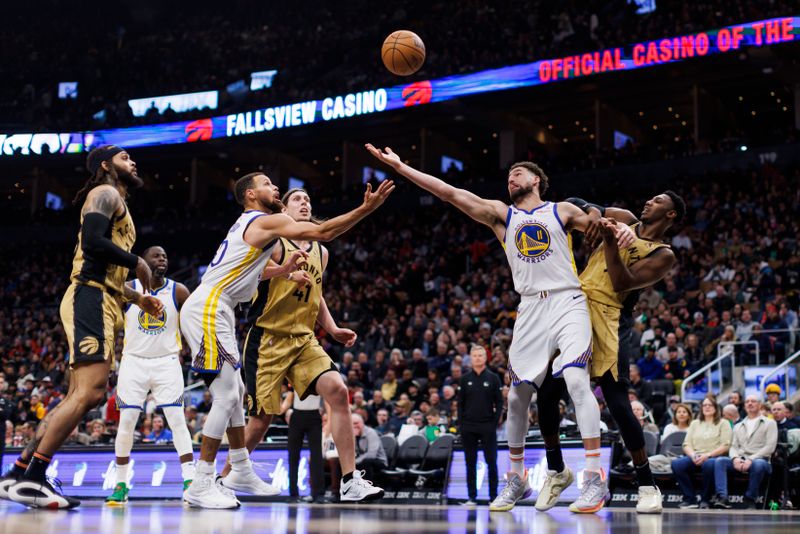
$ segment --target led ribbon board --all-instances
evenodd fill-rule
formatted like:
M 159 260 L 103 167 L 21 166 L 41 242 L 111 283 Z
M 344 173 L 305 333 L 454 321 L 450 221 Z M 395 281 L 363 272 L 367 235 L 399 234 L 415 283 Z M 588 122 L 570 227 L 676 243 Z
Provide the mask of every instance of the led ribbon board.
M 464 96 L 528 87 L 597 74 L 643 68 L 736 51 L 746 47 L 759 47 L 794 41 L 800 33 L 800 17 L 785 17 L 735 25 L 720 29 L 683 36 L 644 42 L 598 51 L 437 79 L 266 108 L 246 112 L 191 121 L 74 133 L 23 134 L 0 134 L 0 156 L 40 154 L 83 152 L 102 144 L 115 144 L 130 148 L 186 143 L 253 134 L 317 123 L 322 123 L 422 104 L 441 102 Z

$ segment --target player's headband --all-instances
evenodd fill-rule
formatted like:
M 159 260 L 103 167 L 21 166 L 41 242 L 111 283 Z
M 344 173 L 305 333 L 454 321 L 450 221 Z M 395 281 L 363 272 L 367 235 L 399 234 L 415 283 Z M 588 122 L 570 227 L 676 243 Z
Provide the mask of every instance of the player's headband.
M 93 150 L 87 158 L 87 168 L 92 175 L 96 174 L 102 163 L 111 159 L 117 154 L 126 150 L 116 145 L 106 145 Z

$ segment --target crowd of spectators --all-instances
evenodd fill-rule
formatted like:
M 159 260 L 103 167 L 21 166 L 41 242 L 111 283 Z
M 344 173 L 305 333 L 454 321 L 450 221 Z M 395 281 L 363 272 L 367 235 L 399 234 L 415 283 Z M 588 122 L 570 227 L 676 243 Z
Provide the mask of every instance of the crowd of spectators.
M 720 27 L 734 23 L 790 14 L 786 5 L 768 0 L 707 0 L 696 2 L 658 0 L 656 12 L 638 16 L 636 4 L 627 0 L 555 3 L 538 0 L 489 2 L 470 0 L 457 3 L 414 0 L 384 2 L 379 8 L 363 0 L 335 4 L 314 0 L 299 10 L 291 4 L 232 1 L 222 11 L 216 3 L 193 2 L 184 6 L 122 2 L 110 9 L 95 0 L 79 10 L 65 0 L 50 0 L 43 5 L 20 3 L 7 6 L 0 22 L 0 43 L 6 59 L 6 79 L 0 90 L 0 124 L 16 125 L 23 130 L 57 131 L 124 126 L 146 122 L 177 120 L 175 112 L 135 119 L 126 103 L 129 99 L 208 90 L 221 90 L 220 113 L 399 83 L 381 64 L 379 50 L 384 37 L 398 28 L 413 28 L 427 44 L 427 59 L 420 76 L 430 78 L 525 62 Z M 251 71 L 278 69 L 272 88 L 235 97 L 225 92 L 228 85 L 243 79 L 247 85 Z M 57 95 L 59 81 L 78 81 L 78 93 L 75 99 L 60 100 Z M 182 114 L 183 119 L 209 115 L 207 110 Z M 103 110 L 100 121 L 91 117 Z
M 459 430 L 458 396 L 462 378 L 472 367 L 470 351 L 473 344 L 487 349 L 489 369 L 500 377 L 506 397 L 508 389 L 507 357 L 518 301 L 502 250 L 488 232 L 473 227 L 464 216 L 447 206 L 399 212 L 388 209 L 360 224 L 356 230 L 329 245 L 331 259 L 324 285 L 327 304 L 339 325 L 354 329 L 360 335 L 356 346 L 349 350 L 333 342 L 323 330 L 318 332 L 321 343 L 337 363 L 349 389 L 352 411 L 379 434 L 396 434 L 411 425 L 429 439 Z M 632 366 L 630 395 L 636 415 L 655 433 L 691 432 L 691 409 L 674 397 L 661 413 L 653 407 L 653 384 L 667 380 L 674 391 L 689 374 L 716 356 L 720 342 L 752 340 L 758 343 L 761 363 L 779 363 L 796 350 L 800 277 L 800 252 L 797 241 L 800 206 L 800 169 L 765 166 L 753 170 L 722 173 L 675 187 L 687 200 L 687 222 L 669 238 L 679 261 L 663 282 L 642 292 L 634 316 L 642 357 Z M 5 441 L 10 446 L 24 445 L 34 434 L 37 422 L 64 398 L 67 348 L 57 306 L 66 287 L 70 252 L 65 244 L 63 249 L 43 251 L 22 247 L 0 257 L 0 390 L 8 405 Z M 112 444 L 119 413 L 115 406 L 115 377 L 110 380 L 107 401 L 88 415 L 69 441 L 79 444 Z M 170 434 L 152 402 L 145 405 L 135 441 L 161 443 L 170 441 Z M 593 202 L 622 205 L 637 213 L 646 199 L 659 190 L 631 192 L 629 199 L 617 191 L 599 189 Z M 212 400 L 207 391 L 184 410 L 193 436 L 198 439 Z M 773 394 L 765 406 L 769 420 L 792 420 L 792 406 Z M 737 364 L 754 364 L 755 352 L 737 348 Z M 563 426 L 572 426 L 571 404 L 563 399 Z M 586 262 L 587 250 L 578 245 L 575 258 L 580 266 Z M 604 409 L 604 422 L 612 431 L 615 425 Z M 503 438 L 505 417 L 500 417 L 497 432 Z M 205 261 L 213 251 L 209 248 L 200 258 Z M 536 414 L 532 407 L 530 418 L 535 426 Z M 242 340 L 246 325 L 239 325 Z

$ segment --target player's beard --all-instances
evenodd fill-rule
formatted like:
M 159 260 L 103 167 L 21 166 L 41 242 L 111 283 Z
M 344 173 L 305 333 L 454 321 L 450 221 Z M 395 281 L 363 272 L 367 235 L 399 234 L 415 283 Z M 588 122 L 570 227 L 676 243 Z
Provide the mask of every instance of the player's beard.
M 530 186 L 521 187 L 514 191 L 510 193 L 510 197 L 512 202 L 516 203 L 522 200 L 529 195 L 533 193 L 533 185 L 528 185 Z
M 264 207 L 272 213 L 282 213 L 285 208 L 284 204 L 278 199 L 274 199 L 271 203 L 265 204 L 264 203 Z
M 134 174 L 124 169 L 114 165 L 118 180 L 125 185 L 128 190 L 142 188 L 144 181 L 137 175 L 139 174 Z

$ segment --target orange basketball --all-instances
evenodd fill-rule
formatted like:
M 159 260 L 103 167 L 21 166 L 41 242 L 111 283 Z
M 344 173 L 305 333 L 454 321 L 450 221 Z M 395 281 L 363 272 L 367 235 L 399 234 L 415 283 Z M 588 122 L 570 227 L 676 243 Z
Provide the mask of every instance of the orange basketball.
M 425 46 L 422 40 L 413 32 L 406 30 L 401 30 L 391 33 L 385 40 L 382 47 L 381 56 L 384 64 L 388 70 L 394 74 L 402 76 L 408 76 L 418 71 L 423 64 L 426 57 Z

